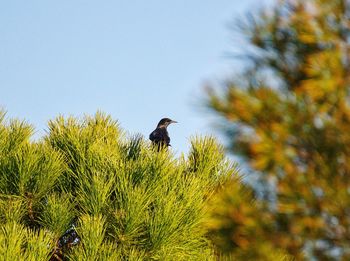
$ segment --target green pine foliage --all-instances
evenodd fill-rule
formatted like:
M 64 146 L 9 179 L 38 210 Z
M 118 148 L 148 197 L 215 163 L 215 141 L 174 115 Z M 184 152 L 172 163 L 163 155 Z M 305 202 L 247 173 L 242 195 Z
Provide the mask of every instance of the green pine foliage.
M 32 141 L 33 127 L 25 122 L 14 120 L 6 120 L 4 111 L 0 113 L 0 260 L 211 260 L 220 259 L 213 247 L 208 234 L 209 201 L 222 185 L 237 174 L 236 166 L 225 158 L 223 148 L 211 137 L 192 139 L 191 149 L 188 156 L 175 157 L 171 150 L 158 151 L 139 135 L 128 138 L 126 134 L 111 117 L 99 112 L 92 116 L 86 116 L 81 119 L 60 117 L 49 122 L 47 135 L 38 141 Z M 73 228 L 79 237 L 79 244 L 60 245 L 60 239 L 67 230 Z

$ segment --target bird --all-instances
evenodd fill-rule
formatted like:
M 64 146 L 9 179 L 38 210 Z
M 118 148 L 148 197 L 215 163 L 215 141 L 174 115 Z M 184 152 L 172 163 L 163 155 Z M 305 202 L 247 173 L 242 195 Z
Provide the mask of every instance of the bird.
M 155 130 L 150 133 L 149 138 L 151 140 L 153 144 L 157 146 L 159 152 L 160 148 L 165 147 L 171 146 L 170 143 L 170 138 L 168 133 L 167 128 L 171 123 L 177 123 L 177 121 L 172 120 L 168 118 L 164 118 L 160 120 Z

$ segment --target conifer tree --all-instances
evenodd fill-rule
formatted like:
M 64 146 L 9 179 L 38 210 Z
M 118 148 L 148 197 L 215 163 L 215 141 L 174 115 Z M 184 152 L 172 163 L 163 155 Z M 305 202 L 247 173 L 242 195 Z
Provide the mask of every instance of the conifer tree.
M 240 213 L 235 212 L 237 205 L 228 195 L 219 202 L 226 202 L 229 209 L 216 221 L 225 222 L 221 228 L 237 226 L 243 231 L 243 237 L 236 228 L 231 231 L 221 230 L 219 225 L 212 232 L 223 241 L 231 242 L 238 252 L 241 247 L 254 248 L 256 234 L 263 240 L 280 249 L 285 249 L 299 260 L 305 259 L 320 260 L 350 260 L 350 197 L 349 193 L 350 183 L 350 108 L 349 104 L 350 82 L 349 74 L 350 64 L 349 40 L 350 36 L 350 1 L 342 0 L 327 1 L 323 0 L 287 0 L 278 2 L 274 8 L 252 15 L 243 28 L 250 46 L 245 56 L 246 68 L 226 82 L 223 92 L 209 91 L 209 106 L 215 113 L 224 117 L 225 132 L 230 141 L 229 148 L 244 158 L 258 176 L 258 186 L 253 188 L 257 194 L 261 193 L 261 187 L 265 189 L 263 196 L 255 203 L 259 214 L 250 215 L 250 210 L 244 211 L 250 217 L 250 221 L 241 222 Z M 253 225 L 255 233 L 249 230 Z
M 176 158 L 171 151 L 164 149 L 159 152 L 139 135 L 127 137 L 125 133 L 111 117 L 99 112 L 92 116 L 86 116 L 80 119 L 59 117 L 49 122 L 47 135 L 36 141 L 32 140 L 33 127 L 22 121 L 5 119 L 5 113 L 1 112 L 0 123 L 0 260 L 180 260 L 215 260 L 217 255 L 207 234 L 208 202 L 222 185 L 233 177 L 237 177 L 236 167 L 225 157 L 223 148 L 211 137 L 193 138 L 189 155 Z

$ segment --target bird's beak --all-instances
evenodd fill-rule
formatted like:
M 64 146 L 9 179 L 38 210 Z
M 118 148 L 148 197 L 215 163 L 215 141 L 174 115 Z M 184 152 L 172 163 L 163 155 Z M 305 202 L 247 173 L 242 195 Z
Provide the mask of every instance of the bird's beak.
M 171 123 L 179 123 L 177 121 L 171 120 Z

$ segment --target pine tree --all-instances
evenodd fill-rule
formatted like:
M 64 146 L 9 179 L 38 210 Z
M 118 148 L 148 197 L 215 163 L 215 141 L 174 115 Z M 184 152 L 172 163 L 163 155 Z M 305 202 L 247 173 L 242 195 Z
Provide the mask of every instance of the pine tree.
M 349 104 L 350 82 L 349 74 L 350 58 L 349 46 L 350 32 L 349 16 L 350 12 L 349 0 L 313 0 L 305 1 L 299 0 L 289 1 L 279 1 L 275 8 L 251 16 L 249 21 L 243 27 L 250 47 L 245 56 L 246 68 L 226 82 L 224 91 L 220 93 L 211 90 L 208 95 L 210 107 L 225 119 L 225 132 L 230 141 L 230 149 L 244 158 L 258 176 L 258 186 L 253 187 L 255 194 L 261 193 L 261 188 L 265 189 L 263 196 L 256 203 L 258 215 L 250 215 L 253 224 L 257 224 L 255 230 L 261 238 L 276 248 L 285 249 L 299 260 L 315 258 L 315 260 L 348 260 L 350 256 L 350 216 L 349 208 L 350 166 L 349 161 L 350 149 L 350 108 Z M 222 239 L 237 245 L 238 252 L 244 243 L 247 248 L 254 248 L 254 235 L 252 231 L 245 233 L 243 244 L 237 229 L 233 229 L 230 233 L 219 233 Z M 236 215 L 230 215 L 238 207 L 234 201 L 226 203 L 229 209 L 219 220 L 226 220 L 226 226 L 239 226 L 244 232 L 250 228 L 250 224 L 240 223 Z
M 47 135 L 36 141 L 32 140 L 33 127 L 25 122 L 5 119 L 5 113 L 1 112 L 0 133 L 0 260 L 209 260 L 215 260 L 217 255 L 207 234 L 208 202 L 222 185 L 238 175 L 236 168 L 224 155 L 224 149 L 211 137 L 193 138 L 189 155 L 176 158 L 171 151 L 164 149 L 159 152 L 139 135 L 127 137 L 125 133 L 111 117 L 101 113 L 80 119 L 59 117 L 49 122 Z

